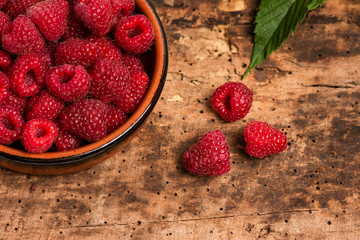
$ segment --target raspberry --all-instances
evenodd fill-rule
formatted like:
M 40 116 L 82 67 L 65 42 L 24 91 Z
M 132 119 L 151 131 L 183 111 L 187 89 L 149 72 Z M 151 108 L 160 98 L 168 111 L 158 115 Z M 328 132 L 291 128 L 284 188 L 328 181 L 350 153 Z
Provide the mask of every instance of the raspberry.
M 38 53 L 43 51 L 45 47 L 45 42 L 38 30 L 32 21 L 27 17 L 23 15 L 19 15 L 19 16 L 15 18 L 13 22 L 8 22 L 4 27 L 2 37 L 2 45 L 4 49 L 10 53 L 21 55 L 27 53 Z
M 12 18 L 14 18 L 20 14 L 21 14 L 25 13 L 26 9 L 31 6 L 43 0 L 9 0 L 9 1 L 5 7 L 4 11 Z
M 67 27 L 65 32 L 62 36 L 61 38 L 62 40 L 66 40 L 70 38 L 83 38 L 87 35 L 88 31 L 81 21 L 77 18 L 73 11 L 72 10 L 68 16 L 68 22 Z
M 148 76 L 145 72 L 139 71 L 137 72 L 132 72 L 130 75 L 130 80 L 125 90 L 118 100 L 115 103 L 119 109 L 126 113 L 132 113 L 135 111 L 142 101 L 146 94 L 148 87 L 150 81 Z
M 66 29 L 67 25 L 67 17 L 69 13 L 69 3 L 64 0 L 48 0 L 39 2 L 30 7 L 26 10 L 26 14 L 39 28 L 44 37 L 45 38 L 50 41 L 54 41 L 60 38 L 64 33 Z
M 215 130 L 205 134 L 205 135 L 200 138 L 194 146 L 184 153 L 183 158 L 183 162 L 186 170 L 193 174 L 197 176 L 215 176 L 222 175 L 230 171 L 230 158 L 229 149 L 226 142 L 224 133 L 219 130 Z
M 54 142 L 58 134 L 58 130 L 55 124 L 49 120 L 45 119 L 37 118 L 26 122 L 22 135 L 22 142 L 26 150 L 31 153 L 42 153 L 47 151 L 51 146 Z
M 0 50 L 0 65 L 1 69 L 4 69 L 2 70 L 7 71 L 9 67 L 10 67 L 12 63 L 12 59 L 10 55 L 6 52 L 2 50 Z
M 13 90 L 17 94 L 22 97 L 27 97 L 36 94 L 40 89 L 43 86 L 46 67 L 40 55 L 38 54 L 26 54 L 17 58 L 14 63 L 11 67 L 9 73 L 10 85 Z
M 3 105 L 7 105 L 11 106 L 17 110 L 20 114 L 24 114 L 22 113 L 24 112 L 27 100 L 27 98 L 20 97 L 14 93 L 10 88 L 7 95 L 7 97 L 2 104 Z
M 7 4 L 8 0 L 0 0 L 0 9 L 1 9 Z
M 110 31 L 111 27 L 112 20 L 114 16 L 112 11 L 112 7 L 110 1 L 111 0 L 80 0 L 75 4 L 74 9 L 76 14 L 94 35 L 102 37 L 106 35 Z
M 245 117 L 249 111 L 251 107 L 253 98 L 253 94 L 244 84 L 236 82 L 228 82 L 221 86 L 216 89 L 211 100 L 211 103 L 213 107 L 221 116 L 225 121 L 230 121 L 230 122 L 238 120 Z
M 112 28 L 115 28 L 118 23 L 123 20 L 129 16 L 131 16 L 133 13 L 135 8 L 135 4 L 134 0 L 111 0 L 113 15 L 115 16 L 112 21 Z
M 69 133 L 65 132 L 60 132 L 58 135 L 58 136 L 55 141 L 55 144 L 57 148 L 57 151 L 66 151 L 74 149 L 80 147 L 81 141 L 79 138 Z
M 65 65 L 54 67 L 49 69 L 46 74 L 45 78 L 46 84 L 49 90 L 64 101 L 74 101 L 86 96 L 89 90 L 91 78 L 83 66 L 80 65 L 76 66 L 65 64 Z
M 116 27 L 114 37 L 118 45 L 127 52 L 133 54 L 141 54 L 148 50 L 152 44 L 153 40 L 155 36 L 154 30 L 151 23 L 146 16 L 142 15 L 133 15 L 121 21 Z
M 19 139 L 20 136 L 24 125 L 25 123 L 20 114 L 16 109 L 11 106 L 5 105 L 7 106 L 1 106 L 0 109 L 0 143 L 8 145 Z
M 122 64 L 127 67 L 130 72 L 140 71 L 144 71 L 144 67 L 140 60 L 136 57 L 132 55 L 127 54 L 123 54 L 122 57 Z
M 60 116 L 61 112 L 65 107 L 64 103 L 55 97 L 50 93 L 46 90 L 45 89 L 36 95 L 32 96 L 28 102 L 27 101 L 26 110 L 25 108 L 27 120 L 30 120 L 36 118 L 41 118 L 51 120 L 56 118 Z
M 94 98 L 99 99 L 107 103 L 117 100 L 121 95 L 125 88 L 130 76 L 127 68 L 123 66 L 120 62 L 112 60 L 106 59 L 102 59 L 97 62 L 89 72 L 92 79 L 92 83 L 90 93 Z
M 122 54 L 120 49 L 108 38 L 105 38 L 93 37 L 88 40 L 93 43 L 97 46 L 99 52 L 100 58 L 105 58 L 113 60 L 121 61 Z
M 9 80 L 6 75 L 2 72 L 0 72 L 0 106 L 6 100 L 9 94 Z
M 6 25 L 10 22 L 11 22 L 11 21 L 10 17 L 6 14 L 4 12 L 0 11 L 0 36 L 2 36 L 2 32 Z
M 63 131 L 67 131 L 72 134 L 76 136 L 89 142 L 93 142 L 99 140 L 103 138 L 107 135 L 107 127 L 106 125 L 107 121 L 105 117 L 108 110 L 107 106 L 101 101 L 94 99 L 84 99 L 86 100 L 81 100 L 66 108 L 61 117 L 60 122 Z
M 251 156 L 258 157 L 256 158 L 261 158 L 279 153 L 285 150 L 287 146 L 287 140 L 286 135 L 277 129 L 272 127 L 268 124 L 264 122 L 252 121 L 245 128 L 244 133 L 246 144 L 247 142 L 245 151 Z
M 111 105 L 108 105 L 108 111 L 106 117 L 107 126 L 107 130 L 108 134 L 112 132 L 122 125 L 127 119 L 127 115 L 124 113 L 119 109 Z
M 58 65 L 68 64 L 77 65 L 82 65 L 86 68 L 90 67 L 91 65 L 97 61 L 98 57 L 98 51 L 96 45 L 87 40 L 80 39 L 74 38 L 70 38 L 64 42 L 60 43 L 57 48 L 55 54 L 55 64 Z

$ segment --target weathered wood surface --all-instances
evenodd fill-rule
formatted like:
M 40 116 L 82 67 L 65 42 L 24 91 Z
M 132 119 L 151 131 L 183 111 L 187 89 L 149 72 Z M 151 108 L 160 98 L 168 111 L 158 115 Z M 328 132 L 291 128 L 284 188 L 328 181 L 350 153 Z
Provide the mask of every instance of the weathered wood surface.
M 4 169 L 0 170 L 0 239 L 290 239 L 360 239 L 360 169 L 359 165 L 360 105 L 360 2 L 355 0 L 331 0 L 319 9 L 310 13 L 304 22 L 283 46 L 263 64 L 253 71 L 244 81 L 255 94 L 253 107 L 244 120 L 226 124 L 211 108 L 209 100 L 216 87 L 228 81 L 239 81 L 251 56 L 253 21 L 258 1 L 246 0 L 206 0 L 196 1 L 174 0 L 155 0 L 155 4 L 166 29 L 170 52 L 169 73 L 162 97 L 151 116 L 136 137 L 120 152 L 99 165 L 80 173 L 51 177 L 43 177 L 20 174 Z M 231 150 L 232 168 L 228 174 L 217 178 L 196 178 L 184 171 L 180 162 L 183 152 L 203 134 L 214 129 L 224 130 Z M 287 132 L 290 146 L 283 154 L 261 160 L 249 158 L 244 152 L 243 130 L 247 122 L 255 119 L 265 121 Z

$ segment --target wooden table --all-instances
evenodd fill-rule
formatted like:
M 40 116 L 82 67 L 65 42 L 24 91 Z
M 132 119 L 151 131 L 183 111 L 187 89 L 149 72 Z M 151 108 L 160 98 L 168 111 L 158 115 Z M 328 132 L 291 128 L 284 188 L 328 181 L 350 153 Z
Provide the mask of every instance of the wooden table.
M 360 239 L 360 156 L 359 152 L 360 124 L 360 2 L 356 0 L 334 0 L 327 2 L 319 9 L 311 12 L 286 43 L 263 64 L 259 66 L 243 81 L 254 93 L 254 102 L 250 113 L 243 120 L 226 124 L 212 109 L 209 101 L 215 88 L 228 81 L 239 81 L 251 58 L 253 21 L 259 1 L 245 0 L 153 0 L 166 29 L 170 53 L 169 72 L 161 100 L 141 130 L 123 150 L 99 165 L 79 173 L 52 177 L 32 176 L 0 169 L 0 239 L 232 239 Z M 225 133 L 231 151 L 232 167 L 228 174 L 214 178 L 197 178 L 184 171 L 181 161 L 183 154 L 203 133 L 219 128 Z M 244 150 L 243 128 L 252 120 L 265 121 L 287 133 L 290 147 L 281 154 L 260 160 L 247 157 Z

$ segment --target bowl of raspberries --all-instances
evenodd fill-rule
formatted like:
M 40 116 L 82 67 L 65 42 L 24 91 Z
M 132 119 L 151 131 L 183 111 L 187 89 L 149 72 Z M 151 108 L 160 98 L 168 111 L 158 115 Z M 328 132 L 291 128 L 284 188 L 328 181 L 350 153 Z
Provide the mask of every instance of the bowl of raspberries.
M 102 153 L 108 152 L 121 143 L 137 129 L 150 113 L 158 100 L 165 82 L 167 67 L 167 48 L 165 35 L 160 21 L 154 9 L 147 0 L 0 0 L 0 38 L 1 42 L 0 55 L 0 166 L 27 173 L 40 174 L 58 174 L 76 171 L 96 164 L 105 158 Z

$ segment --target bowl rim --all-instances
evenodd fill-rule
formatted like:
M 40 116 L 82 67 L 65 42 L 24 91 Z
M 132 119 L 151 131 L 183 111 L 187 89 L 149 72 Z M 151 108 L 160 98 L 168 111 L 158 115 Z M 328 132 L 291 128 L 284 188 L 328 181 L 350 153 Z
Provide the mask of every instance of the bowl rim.
M 119 143 L 124 140 L 140 127 L 140 126 L 150 114 L 158 101 L 165 83 L 168 65 L 168 50 L 165 32 L 160 19 L 153 6 L 148 0 L 135 0 L 137 6 L 144 15 L 152 22 L 155 32 L 155 62 L 153 74 L 148 91 L 143 101 L 137 109 L 122 126 L 101 140 L 73 150 L 61 152 L 53 152 L 38 154 L 33 154 L 3 145 L 0 144 L 0 160 L 2 159 L 17 164 L 33 166 L 53 166 L 75 164 L 97 156 L 114 147 Z

